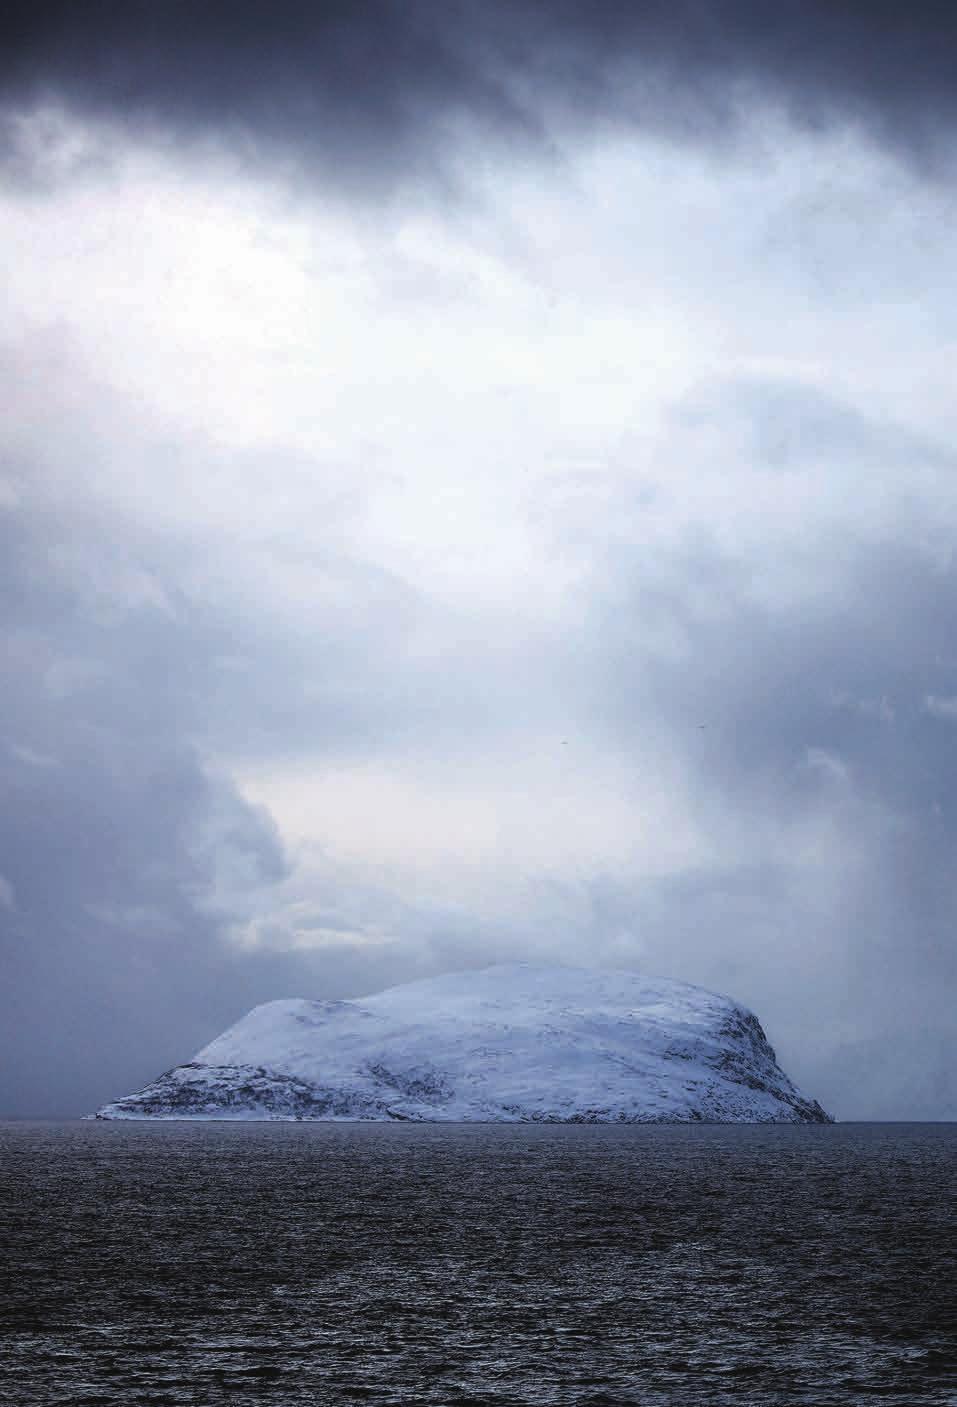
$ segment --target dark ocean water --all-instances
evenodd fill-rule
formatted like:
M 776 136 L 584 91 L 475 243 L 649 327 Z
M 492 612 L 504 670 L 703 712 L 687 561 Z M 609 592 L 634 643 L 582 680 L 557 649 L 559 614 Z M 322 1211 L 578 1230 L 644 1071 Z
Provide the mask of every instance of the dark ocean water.
M 957 1125 L 899 1125 L 680 1127 L 133 1124 L 0 1124 L 0 1402 L 18 1404 L 282 1404 L 578 1404 L 582 1407 L 748 1404 L 957 1404 L 957 1273 L 954 1214 Z

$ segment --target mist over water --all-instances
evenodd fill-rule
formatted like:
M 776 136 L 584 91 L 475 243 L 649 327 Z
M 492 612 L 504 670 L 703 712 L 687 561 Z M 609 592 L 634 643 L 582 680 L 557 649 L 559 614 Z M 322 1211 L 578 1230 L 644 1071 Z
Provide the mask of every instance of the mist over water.
M 326 1404 L 575 1404 L 581 1407 L 675 1404 L 953 1404 L 957 1399 L 957 1267 L 951 1222 L 957 1130 L 953 1125 L 531 1127 L 527 1126 L 120 1124 L 0 1125 L 0 1260 L 9 1279 L 0 1298 L 0 1401 L 19 1404 Z

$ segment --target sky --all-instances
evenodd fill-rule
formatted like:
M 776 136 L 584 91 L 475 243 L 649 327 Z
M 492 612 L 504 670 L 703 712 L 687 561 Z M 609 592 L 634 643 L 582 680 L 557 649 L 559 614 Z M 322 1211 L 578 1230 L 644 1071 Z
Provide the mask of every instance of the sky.
M 787 1073 L 841 1119 L 957 1118 L 957 559 L 957 262 L 957 14 L 931 3 L 583 3 L 209 3 L 8 4 L 0 41 L 0 493 L 0 1116 L 55 1117 L 83 1114 L 185 1059 L 255 1003 L 286 996 L 354 997 L 422 976 L 514 960 L 642 970 L 725 991 L 757 1011 Z

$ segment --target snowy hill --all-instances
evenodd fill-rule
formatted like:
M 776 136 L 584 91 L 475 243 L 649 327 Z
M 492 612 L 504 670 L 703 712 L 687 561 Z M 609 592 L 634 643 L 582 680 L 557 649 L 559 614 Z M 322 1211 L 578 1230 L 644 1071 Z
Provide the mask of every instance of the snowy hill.
M 797 1090 L 780 1068 L 755 1015 L 732 1000 L 689 985 L 627 972 L 508 964 L 409 983 L 357 1001 L 280 1000 L 259 1005 L 185 1064 L 169 1071 L 142 1090 L 101 1108 L 97 1118 L 609 1122 L 684 1121 L 755 1122 L 827 1122 L 824 1110 Z

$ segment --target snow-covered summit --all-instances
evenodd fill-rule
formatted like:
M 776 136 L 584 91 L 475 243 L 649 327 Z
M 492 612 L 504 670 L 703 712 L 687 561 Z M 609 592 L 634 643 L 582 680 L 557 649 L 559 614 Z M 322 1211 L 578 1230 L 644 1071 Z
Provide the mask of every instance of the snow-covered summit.
M 184 1064 L 167 1072 L 142 1090 L 101 1108 L 98 1118 L 302 1119 L 450 1121 L 664 1122 L 825 1122 L 829 1116 L 797 1089 L 782 1071 L 755 1015 L 734 1001 L 690 985 L 630 972 L 507 964 L 408 983 L 357 1001 L 283 1000 L 260 1004 Z

